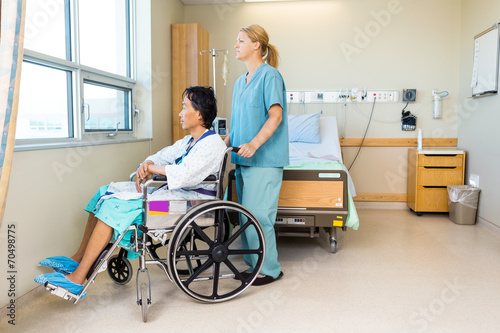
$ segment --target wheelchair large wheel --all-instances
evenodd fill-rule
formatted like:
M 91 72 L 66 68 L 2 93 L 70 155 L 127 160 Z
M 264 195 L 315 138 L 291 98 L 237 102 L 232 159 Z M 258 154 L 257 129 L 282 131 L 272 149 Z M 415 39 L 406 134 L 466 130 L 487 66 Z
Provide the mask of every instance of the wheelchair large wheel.
M 195 300 L 206 302 L 220 302 L 234 298 L 250 286 L 257 276 L 262 266 L 265 254 L 265 240 L 262 228 L 253 214 L 244 207 L 236 203 L 228 201 L 209 201 L 192 208 L 186 215 L 179 220 L 172 234 L 168 247 L 168 270 L 172 279 L 181 290 Z M 224 240 L 224 219 L 228 217 L 228 213 L 238 213 L 241 224 L 233 229 L 232 235 Z M 255 262 L 255 270 L 248 276 L 239 273 L 249 267 L 244 262 L 244 255 L 248 261 Z M 242 245 L 244 240 L 242 240 L 252 234 L 256 241 L 245 249 Z M 188 274 L 179 274 L 184 271 Z

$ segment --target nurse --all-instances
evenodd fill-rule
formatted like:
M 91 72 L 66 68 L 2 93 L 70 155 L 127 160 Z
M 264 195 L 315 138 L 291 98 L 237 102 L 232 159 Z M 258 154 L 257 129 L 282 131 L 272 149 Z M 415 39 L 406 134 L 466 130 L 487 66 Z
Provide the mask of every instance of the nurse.
M 237 59 L 245 63 L 247 70 L 234 84 L 230 135 L 225 140 L 227 146 L 236 146 L 240 148 L 238 154 L 232 154 L 232 161 L 236 166 L 235 172 L 238 200 L 240 204 L 250 209 L 260 222 L 264 230 L 266 243 L 266 253 L 263 266 L 253 285 L 264 285 L 275 281 L 283 276 L 278 258 L 274 225 L 277 213 L 278 201 L 282 181 L 283 167 L 289 164 L 287 115 L 286 108 L 286 90 L 283 78 L 277 69 L 278 63 L 278 53 L 276 48 L 270 44 L 267 32 L 260 25 L 249 25 L 239 31 L 235 47 Z M 248 231 L 242 239 L 246 248 L 256 248 L 257 236 Z M 257 256 L 245 255 L 245 261 L 249 268 L 245 273 L 251 273 L 256 264 Z

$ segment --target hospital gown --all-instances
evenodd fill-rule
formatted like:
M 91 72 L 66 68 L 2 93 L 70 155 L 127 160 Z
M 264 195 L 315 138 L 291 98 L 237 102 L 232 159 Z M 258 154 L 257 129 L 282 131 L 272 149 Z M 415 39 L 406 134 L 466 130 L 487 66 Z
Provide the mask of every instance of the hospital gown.
M 152 161 L 156 165 L 164 165 L 168 183 L 168 187 L 152 188 L 149 198 L 156 200 L 214 199 L 215 193 L 215 184 L 199 184 L 207 177 L 218 172 L 226 146 L 218 134 L 214 134 L 205 137 L 195 143 L 187 155 L 185 155 L 180 164 L 175 164 L 175 160 L 185 154 L 192 136 L 187 136 L 146 159 Z M 133 224 L 141 224 L 143 207 L 142 202 L 142 193 L 138 193 L 133 182 L 121 182 L 109 184 L 100 188 L 84 209 L 90 213 L 94 213 L 96 217 L 114 229 L 114 234 L 112 240 L 115 240 Z M 133 233 L 129 232 L 119 244 L 124 247 L 131 246 L 130 237 Z M 137 254 L 129 252 L 129 259 L 136 258 Z

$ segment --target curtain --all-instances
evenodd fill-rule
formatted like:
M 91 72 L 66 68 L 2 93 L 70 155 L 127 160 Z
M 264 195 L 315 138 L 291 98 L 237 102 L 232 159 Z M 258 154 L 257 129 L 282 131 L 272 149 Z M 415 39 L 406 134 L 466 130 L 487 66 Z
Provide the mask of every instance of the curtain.
M 0 225 L 2 223 L 6 202 L 10 176 L 15 139 L 16 121 L 19 95 L 20 81 L 20 77 L 23 54 L 24 20 L 25 6 L 25 0 L 0 0 L 0 113 L 0 129 L 2 130 L 0 141 Z

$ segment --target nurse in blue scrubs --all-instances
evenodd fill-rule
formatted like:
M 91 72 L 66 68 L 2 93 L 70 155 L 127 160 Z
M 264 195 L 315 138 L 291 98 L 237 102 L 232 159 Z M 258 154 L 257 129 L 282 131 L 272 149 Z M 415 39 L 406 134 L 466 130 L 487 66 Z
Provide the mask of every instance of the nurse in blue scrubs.
M 235 47 L 237 59 L 245 63 L 248 71 L 235 82 L 233 93 L 230 137 L 226 137 L 226 145 L 240 147 L 239 153 L 232 153 L 232 161 L 236 166 L 235 174 L 239 203 L 248 208 L 259 220 L 264 230 L 266 243 L 266 254 L 263 266 L 253 285 L 264 285 L 275 281 L 283 276 L 278 258 L 274 228 L 283 173 L 283 167 L 289 164 L 286 90 L 283 78 L 277 69 L 278 63 L 278 53 L 276 48 L 270 44 L 267 32 L 259 25 L 251 25 L 240 29 Z M 243 240 L 247 248 L 256 248 L 258 241 L 255 233 L 247 232 Z M 256 256 L 247 255 L 244 260 L 250 268 L 245 273 L 251 273 L 255 264 Z

